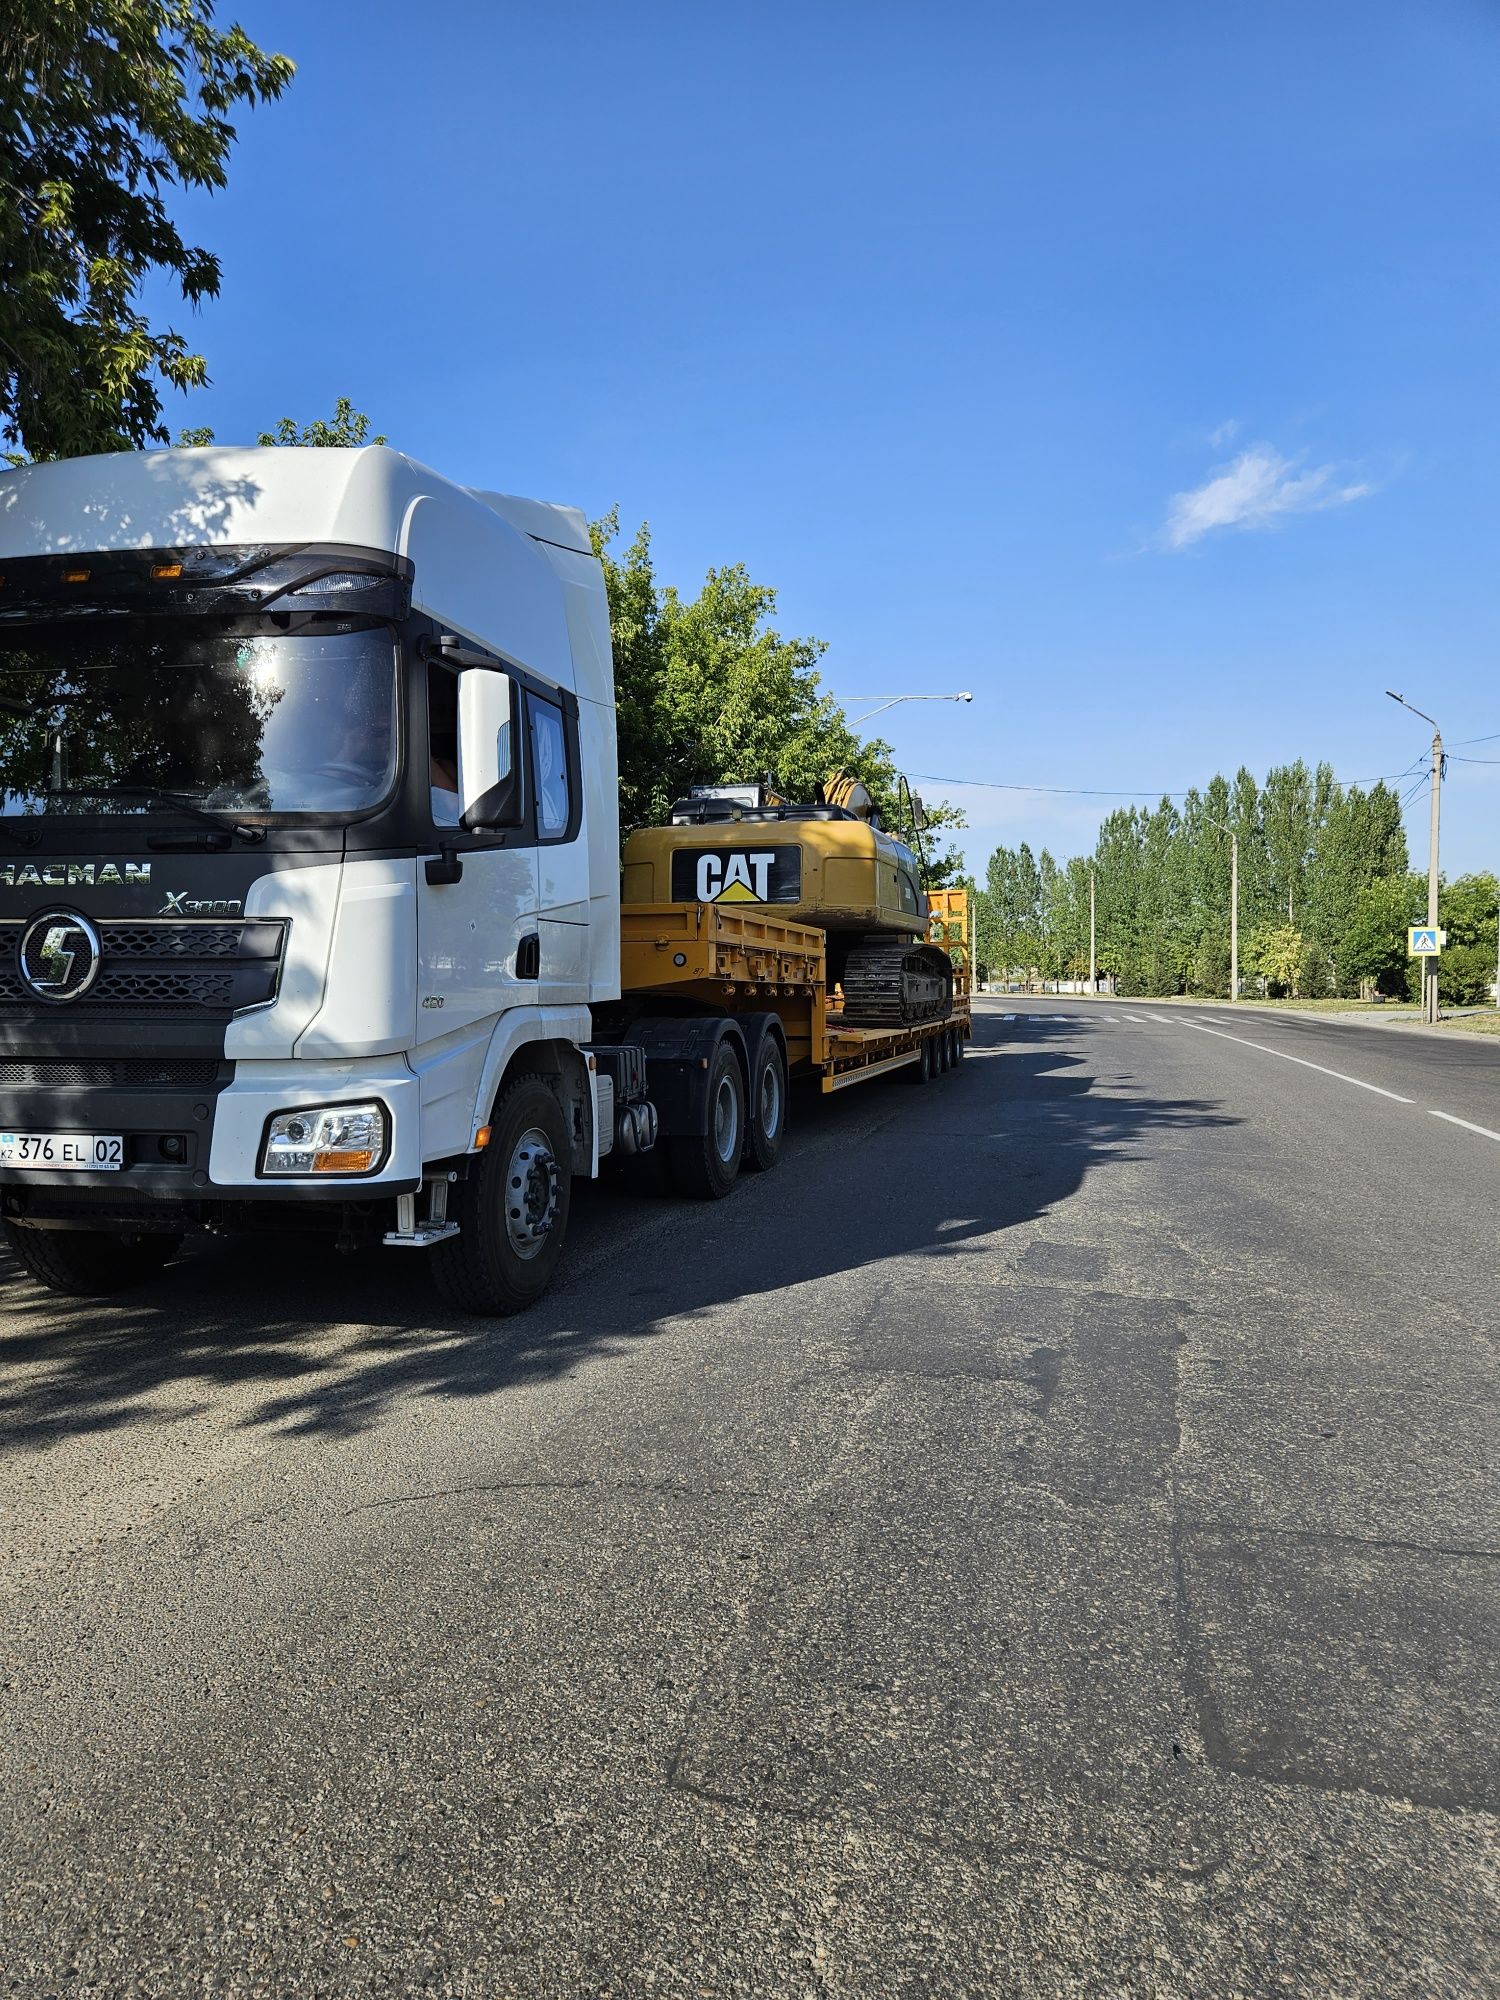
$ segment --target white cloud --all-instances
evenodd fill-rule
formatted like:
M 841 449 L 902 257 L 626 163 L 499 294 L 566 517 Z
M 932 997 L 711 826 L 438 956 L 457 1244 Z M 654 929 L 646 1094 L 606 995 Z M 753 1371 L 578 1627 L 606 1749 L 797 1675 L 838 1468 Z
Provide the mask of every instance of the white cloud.
M 1340 483 L 1337 466 L 1328 465 L 1301 471 L 1299 461 L 1288 459 L 1266 444 L 1257 444 L 1242 452 L 1231 464 L 1216 471 L 1201 487 L 1173 495 L 1157 542 L 1168 551 L 1182 551 L 1216 529 L 1253 529 L 1271 526 L 1281 515 L 1319 511 L 1346 504 L 1374 491 L 1369 482 Z
M 1211 447 L 1222 448 L 1230 444 L 1238 433 L 1240 427 L 1237 419 L 1229 418 L 1209 434 L 1207 441 Z

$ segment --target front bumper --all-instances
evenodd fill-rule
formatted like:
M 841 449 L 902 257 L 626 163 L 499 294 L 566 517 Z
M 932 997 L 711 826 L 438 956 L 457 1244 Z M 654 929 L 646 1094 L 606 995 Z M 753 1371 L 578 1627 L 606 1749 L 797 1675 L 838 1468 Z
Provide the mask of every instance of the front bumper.
M 16 1221 L 80 1218 L 104 1226 L 113 1215 L 149 1223 L 154 1209 L 198 1213 L 220 1202 L 295 1205 L 364 1202 L 415 1191 L 421 1184 L 419 1085 L 401 1057 L 350 1063 L 280 1061 L 224 1063 L 211 1081 L 191 1087 L 65 1088 L 6 1087 L 0 1090 L 0 1130 L 119 1134 L 125 1140 L 123 1169 L 103 1173 L 0 1167 L 0 1213 Z M 356 1099 L 379 1098 L 388 1113 L 391 1143 L 383 1166 L 371 1175 L 259 1176 L 266 1124 L 275 1113 Z

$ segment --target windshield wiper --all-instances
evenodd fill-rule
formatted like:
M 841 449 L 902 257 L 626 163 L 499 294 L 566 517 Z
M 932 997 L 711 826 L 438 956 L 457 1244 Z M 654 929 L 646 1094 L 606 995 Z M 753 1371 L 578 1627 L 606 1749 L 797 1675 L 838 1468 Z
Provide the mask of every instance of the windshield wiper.
M 219 831 L 239 838 L 251 844 L 260 844 L 267 838 L 263 828 L 237 822 L 214 810 L 201 805 L 184 794 L 162 787 L 147 785 L 115 784 L 90 786 L 78 785 L 51 787 L 41 796 L 47 799 L 67 797 L 100 798 L 133 798 L 164 803 L 200 820 Z

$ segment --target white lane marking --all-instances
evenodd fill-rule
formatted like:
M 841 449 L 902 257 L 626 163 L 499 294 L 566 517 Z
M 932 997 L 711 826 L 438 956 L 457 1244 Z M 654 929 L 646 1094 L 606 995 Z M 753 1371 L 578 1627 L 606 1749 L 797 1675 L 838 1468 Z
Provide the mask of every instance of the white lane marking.
M 1428 1114 L 1500 1143 L 1500 1133 L 1454 1115 L 1428 1107 Z
M 1008 1022 L 1014 1022 L 1018 1017 L 1013 1013 L 1008 1013 L 1002 1016 L 1003 1021 Z
M 1110 1015 L 1105 1015 L 1103 1018 L 1108 1022 L 1112 1024 L 1118 1024 L 1118 1017 Z
M 1171 1018 L 1159 1015 L 1153 1013 L 1148 1017 L 1152 1020 L 1164 1025 L 1173 1025 Z
M 1198 1030 L 1280 1058 L 1403 1104 L 1413 1104 L 1413 1099 L 1271 1047 L 1253 1042 L 1197 1022 L 1188 1022 Z
M 1067 1022 L 1076 1017 L 1072 1017 L 1053 1015 L 1050 1019 L 1056 1022 Z M 1038 1017 L 1041 1018 L 1048 1018 L 1050 1017 Z

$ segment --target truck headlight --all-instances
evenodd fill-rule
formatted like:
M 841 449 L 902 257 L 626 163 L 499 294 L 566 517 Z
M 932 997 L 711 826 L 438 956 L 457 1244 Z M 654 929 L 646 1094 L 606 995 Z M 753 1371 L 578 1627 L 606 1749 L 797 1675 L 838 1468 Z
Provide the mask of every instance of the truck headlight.
M 382 1103 L 370 1102 L 301 1109 L 274 1115 L 268 1124 L 261 1166 L 264 1175 L 363 1174 L 374 1170 L 385 1156 L 387 1141 L 387 1114 Z

